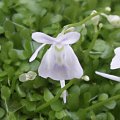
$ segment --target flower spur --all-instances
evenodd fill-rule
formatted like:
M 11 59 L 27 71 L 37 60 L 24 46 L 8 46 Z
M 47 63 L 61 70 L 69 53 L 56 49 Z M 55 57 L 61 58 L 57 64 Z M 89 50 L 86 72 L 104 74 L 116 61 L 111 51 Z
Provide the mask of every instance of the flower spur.
M 114 49 L 115 55 L 112 60 L 110 65 L 110 69 L 116 69 L 120 68 L 120 47 L 116 48 L 115 51 Z M 101 72 L 96 71 L 95 73 L 103 77 L 116 81 L 120 82 L 120 77 L 113 75 L 108 74 Z

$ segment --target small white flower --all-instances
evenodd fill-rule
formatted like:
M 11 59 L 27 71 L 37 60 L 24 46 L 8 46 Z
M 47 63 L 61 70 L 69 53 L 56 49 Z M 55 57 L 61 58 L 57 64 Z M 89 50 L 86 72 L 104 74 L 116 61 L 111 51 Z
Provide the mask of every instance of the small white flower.
M 98 16 L 93 17 L 91 20 L 93 24 L 94 25 L 98 25 L 100 19 L 100 15 L 96 15 Z M 95 10 L 93 10 L 91 14 L 92 15 L 93 15 L 98 12 Z
M 120 16 L 114 15 L 108 15 L 107 20 L 115 27 L 120 27 Z
M 114 50 L 115 54 L 115 55 L 112 60 L 110 65 L 110 69 L 116 69 L 120 68 L 120 47 L 119 47 Z M 96 71 L 95 73 L 103 77 L 113 80 L 120 82 L 120 77 L 108 74 Z
M 120 16 L 116 15 L 107 15 L 104 13 L 101 14 L 101 15 L 107 18 L 108 21 L 112 26 L 117 28 L 120 27 Z
M 36 32 L 32 34 L 32 39 L 39 43 L 45 43 L 39 47 L 34 53 L 30 59 L 29 61 L 31 62 L 36 58 L 38 53 L 45 45 L 46 44 L 50 44 L 51 46 L 47 51 L 43 57 L 41 61 L 41 63 L 38 69 L 39 76 L 44 77 L 42 78 L 47 78 L 49 77 L 54 80 L 60 81 L 61 85 L 61 87 L 64 87 L 65 85 L 65 80 L 69 80 L 75 78 L 81 78 L 81 77 L 83 74 L 83 70 L 78 60 L 78 59 L 73 50 L 69 44 L 73 44 L 78 41 L 80 37 L 80 33 L 76 32 L 69 32 L 65 34 L 64 33 L 60 33 L 56 38 L 51 37 L 43 33 L 39 32 Z M 64 96 L 63 94 L 64 103 L 66 103 L 66 94 L 67 93 L 63 92 Z

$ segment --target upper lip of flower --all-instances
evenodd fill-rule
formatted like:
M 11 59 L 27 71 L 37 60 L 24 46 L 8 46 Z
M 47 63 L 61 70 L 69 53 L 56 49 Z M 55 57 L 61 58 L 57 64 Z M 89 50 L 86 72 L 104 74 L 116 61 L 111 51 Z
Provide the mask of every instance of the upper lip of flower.
M 36 32 L 32 33 L 32 39 L 39 43 L 40 43 L 44 44 L 40 46 L 33 54 L 29 60 L 29 62 L 31 62 L 36 58 L 39 51 L 47 44 L 49 44 L 57 46 L 57 45 L 60 46 L 58 45 L 64 46 L 69 44 L 73 44 L 78 41 L 80 37 L 80 33 L 76 32 L 69 32 L 65 34 L 62 33 L 58 34 L 59 35 L 55 38 L 52 37 L 41 32 Z
M 78 41 L 80 37 L 80 33 L 76 32 L 69 32 L 65 34 L 60 33 L 56 38 L 54 38 L 43 33 L 39 32 L 34 32 L 36 33 L 32 33 L 32 39 L 39 43 L 52 44 L 61 44 L 59 43 L 64 44 L 72 44 Z

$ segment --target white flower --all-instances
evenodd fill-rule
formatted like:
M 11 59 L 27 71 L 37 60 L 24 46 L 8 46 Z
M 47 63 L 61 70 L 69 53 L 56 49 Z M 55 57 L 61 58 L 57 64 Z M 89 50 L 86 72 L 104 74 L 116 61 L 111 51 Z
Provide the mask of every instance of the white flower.
M 120 27 L 120 16 L 114 15 L 109 15 L 108 14 L 107 19 L 114 27 Z
M 112 60 L 110 65 L 110 69 L 116 69 L 120 68 L 120 47 L 119 47 L 114 50 L 115 54 L 115 55 Z M 120 77 L 108 74 L 96 71 L 95 73 L 103 77 L 113 80 L 120 82 Z
M 101 15 L 107 18 L 108 21 L 112 26 L 117 28 L 120 27 L 120 16 L 116 15 L 107 15 L 103 13 Z
M 55 38 L 49 36 L 43 33 L 39 32 L 36 32 L 32 34 L 32 39 L 39 43 L 45 43 L 39 47 L 34 53 L 30 59 L 29 61 L 31 62 L 32 61 L 36 58 L 38 53 L 46 44 L 50 44 L 51 46 L 47 51 L 43 57 L 41 61 L 41 63 L 38 69 L 39 76 L 44 77 L 42 78 L 47 78 L 49 77 L 54 80 L 60 81 L 61 85 L 61 87 L 64 87 L 65 85 L 65 80 L 69 80 L 75 78 L 81 78 L 81 77 L 83 74 L 83 70 L 78 60 L 78 59 L 73 50 L 69 44 L 73 44 L 78 41 L 80 37 L 80 33 L 76 32 L 69 32 L 65 34 L 61 33 Z M 66 103 L 66 94 L 67 93 L 63 92 L 64 96 L 63 94 L 64 103 Z

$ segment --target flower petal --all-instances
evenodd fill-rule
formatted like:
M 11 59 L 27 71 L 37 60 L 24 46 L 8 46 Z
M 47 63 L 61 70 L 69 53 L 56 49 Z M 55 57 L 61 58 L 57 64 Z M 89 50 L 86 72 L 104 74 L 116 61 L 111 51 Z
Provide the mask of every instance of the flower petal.
M 51 44 L 55 43 L 55 38 L 49 36 L 41 32 L 34 32 L 36 33 L 32 33 L 32 39 L 39 43 Z
M 59 34 L 57 38 L 57 41 L 61 42 L 63 44 L 72 44 L 78 41 L 80 37 L 80 33 L 76 32 L 69 32 L 65 34 Z
M 120 47 L 117 47 L 114 51 L 116 55 L 120 55 Z
M 96 72 L 96 74 L 109 79 L 120 82 L 120 77 L 108 74 L 96 71 L 95 74 Z
M 65 102 L 66 104 L 66 100 L 67 92 L 65 89 L 62 94 L 64 104 Z M 61 89 L 62 88 L 65 86 L 65 80 L 60 80 Z
M 33 54 L 29 60 L 29 62 L 31 62 L 37 57 L 38 53 L 46 44 L 42 44 L 42 45 L 37 48 L 37 49 Z
M 57 46 L 52 45 L 45 54 L 46 55 L 44 55 L 38 70 L 39 76 L 41 76 L 45 78 L 49 77 L 53 79 L 54 80 L 69 80 L 75 78 L 81 78 L 81 77 L 83 74 L 83 70 L 78 60 L 78 59 L 75 54 L 71 47 L 68 45 L 64 46 L 63 50 L 58 51 L 58 50 L 54 48 Z
M 110 69 L 116 69 L 120 68 L 120 56 L 115 55 L 117 56 L 113 57 L 112 61 L 110 65 Z
M 115 55 L 112 60 L 110 65 L 110 69 L 116 69 L 120 68 L 120 47 L 119 47 L 114 50 L 115 54 Z

